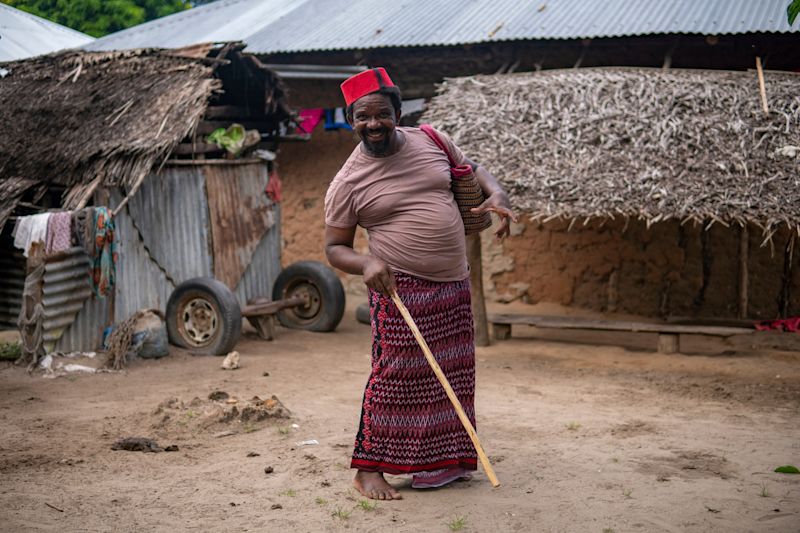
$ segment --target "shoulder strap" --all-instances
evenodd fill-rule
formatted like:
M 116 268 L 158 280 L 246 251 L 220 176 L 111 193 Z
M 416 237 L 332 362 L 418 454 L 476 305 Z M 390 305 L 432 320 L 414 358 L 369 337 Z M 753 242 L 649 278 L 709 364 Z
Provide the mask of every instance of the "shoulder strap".
M 455 167 L 456 165 L 454 160 L 450 152 L 445 144 L 435 130 L 428 124 L 420 124 L 420 129 L 430 137 L 439 149 L 441 149 L 446 155 L 449 161 L 450 167 Z

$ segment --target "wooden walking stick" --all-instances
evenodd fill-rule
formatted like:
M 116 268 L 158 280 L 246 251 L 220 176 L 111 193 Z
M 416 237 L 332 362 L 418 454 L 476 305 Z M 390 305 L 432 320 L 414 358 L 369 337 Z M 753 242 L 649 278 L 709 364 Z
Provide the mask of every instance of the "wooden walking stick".
M 454 407 L 459 418 L 473 443 L 483 467 L 493 487 L 498 487 L 500 484 L 497 478 L 489 460 L 484 451 L 481 445 L 476 432 L 442 370 L 435 359 L 422 335 L 410 314 L 395 290 L 393 289 L 391 293 L 391 298 L 400 311 L 403 317 L 410 328 L 423 351 L 425 356 L 436 376 L 444 388 L 447 395 Z

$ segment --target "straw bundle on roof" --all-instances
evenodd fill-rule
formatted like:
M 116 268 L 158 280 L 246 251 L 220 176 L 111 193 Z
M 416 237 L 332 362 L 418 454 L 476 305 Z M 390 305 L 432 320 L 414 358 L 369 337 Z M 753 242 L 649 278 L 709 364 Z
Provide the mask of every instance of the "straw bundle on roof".
M 762 112 L 756 73 L 609 68 L 605 69 L 582 69 L 447 79 L 423 118 L 452 135 L 455 142 L 472 158 L 483 163 L 499 177 L 511 195 L 514 206 L 537 220 L 566 219 L 582 222 L 597 218 L 637 218 L 653 223 L 670 218 L 712 224 L 751 223 L 760 226 L 768 239 L 782 224 L 800 232 L 800 78 L 796 74 L 769 72 L 765 74 L 770 116 Z
M 182 57 L 158 50 L 139 50 L 126 52 L 70 52 L 4 64 L 7 73 L 0 81 L 1 121 L 4 127 L 0 129 L 0 178 L 8 189 L 18 189 L 11 182 L 64 185 L 69 192 L 65 198 L 64 207 L 74 207 L 85 187 L 95 179 L 106 185 L 130 185 L 164 158 L 195 126 L 202 117 L 212 91 L 220 87 L 220 82 L 212 76 L 213 68 L 207 60 Z

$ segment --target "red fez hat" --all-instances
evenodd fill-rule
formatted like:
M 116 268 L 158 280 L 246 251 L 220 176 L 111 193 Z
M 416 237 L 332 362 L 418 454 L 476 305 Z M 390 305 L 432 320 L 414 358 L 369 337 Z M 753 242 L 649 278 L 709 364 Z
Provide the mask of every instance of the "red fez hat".
M 341 89 L 347 106 L 363 96 L 376 92 L 382 88 L 395 86 L 383 67 L 377 67 L 359 73 L 345 80 L 341 85 Z

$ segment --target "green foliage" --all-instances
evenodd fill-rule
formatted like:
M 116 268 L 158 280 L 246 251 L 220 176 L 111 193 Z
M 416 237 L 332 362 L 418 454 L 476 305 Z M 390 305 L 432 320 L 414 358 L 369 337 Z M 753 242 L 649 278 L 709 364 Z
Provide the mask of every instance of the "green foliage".
M 147 21 L 191 8 L 193 3 L 183 0 L 0 0 L 8 5 L 96 37 L 100 37 Z
M 787 8 L 787 17 L 790 27 L 794 22 L 800 12 L 800 0 L 793 0 Z
M 775 472 L 779 473 L 794 474 L 800 474 L 800 470 L 796 467 L 792 465 L 786 465 L 784 466 L 776 467 Z
M 22 353 L 21 348 L 21 344 L 18 342 L 0 342 L 0 359 L 15 360 L 19 358 Z

